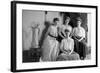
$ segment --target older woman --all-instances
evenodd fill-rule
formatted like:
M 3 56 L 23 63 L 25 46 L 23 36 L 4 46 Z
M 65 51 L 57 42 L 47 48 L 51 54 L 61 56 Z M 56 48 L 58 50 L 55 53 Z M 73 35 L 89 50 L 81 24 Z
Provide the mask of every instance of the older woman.
M 68 26 L 65 30 L 66 37 L 61 41 L 60 50 L 63 52 L 58 56 L 57 61 L 61 61 L 72 60 L 79 60 L 79 55 L 75 52 L 74 51 L 74 40 L 70 37 L 69 36 L 72 29 L 72 28 Z
M 85 29 L 82 27 L 81 26 L 82 21 L 80 17 L 78 17 L 76 21 L 77 21 L 77 27 L 73 28 L 73 38 L 75 42 L 75 51 L 79 54 L 81 59 L 83 60 L 86 56 L 86 50 L 85 52 L 86 48 L 85 35 Z
M 42 48 L 42 55 L 41 60 L 44 61 L 56 61 L 56 59 L 58 55 L 59 51 L 58 53 L 58 41 L 56 39 L 58 35 L 57 26 L 58 22 L 59 24 L 59 19 L 58 18 L 54 18 L 53 23 L 49 28 L 47 34 L 47 35 L 43 43 Z

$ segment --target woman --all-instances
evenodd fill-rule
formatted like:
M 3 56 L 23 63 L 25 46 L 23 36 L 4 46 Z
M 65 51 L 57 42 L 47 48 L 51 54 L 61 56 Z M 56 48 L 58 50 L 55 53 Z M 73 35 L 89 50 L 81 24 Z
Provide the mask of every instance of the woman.
M 81 27 L 81 25 L 82 21 L 80 17 L 78 17 L 76 21 L 77 21 L 77 27 L 73 28 L 73 38 L 75 42 L 75 50 L 80 56 L 80 57 L 82 60 L 85 59 L 86 55 L 86 48 L 85 35 L 85 31 L 83 27 Z
M 59 23 L 59 19 L 58 18 L 54 18 L 53 22 L 54 22 L 49 28 L 47 34 L 47 36 L 44 41 L 42 47 L 42 58 L 41 56 L 42 61 L 56 61 L 56 58 L 58 54 L 58 41 L 56 39 L 58 35 L 57 30 L 57 24 Z
M 79 55 L 75 52 L 74 51 L 74 41 L 70 36 L 69 38 L 72 28 L 71 27 L 67 27 L 65 30 L 66 37 L 61 41 L 60 50 L 63 52 L 58 56 L 57 61 L 61 61 L 72 60 L 79 60 Z
M 61 40 L 65 38 L 66 35 L 65 32 L 64 32 L 67 27 L 72 27 L 69 25 L 70 19 L 70 17 L 66 17 L 66 18 L 63 25 L 59 26 L 58 31 L 59 31 L 58 34 L 59 32 L 58 36 L 58 40 L 61 44 Z

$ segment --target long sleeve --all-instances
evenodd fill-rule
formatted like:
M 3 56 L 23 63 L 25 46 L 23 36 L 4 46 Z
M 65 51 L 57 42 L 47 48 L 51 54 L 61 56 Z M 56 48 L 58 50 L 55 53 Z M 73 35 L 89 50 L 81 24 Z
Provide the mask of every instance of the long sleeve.
M 82 29 L 83 33 L 83 38 L 85 38 L 85 29 L 84 28 Z
M 72 50 L 74 50 L 74 40 L 72 40 Z
M 72 29 L 71 37 L 74 36 L 75 36 L 75 28 Z

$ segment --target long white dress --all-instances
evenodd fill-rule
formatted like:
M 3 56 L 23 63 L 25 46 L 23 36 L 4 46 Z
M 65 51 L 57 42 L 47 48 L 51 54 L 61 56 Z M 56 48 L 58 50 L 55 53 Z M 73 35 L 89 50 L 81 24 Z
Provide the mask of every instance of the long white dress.
M 58 48 L 58 42 L 55 37 L 57 37 L 58 33 L 57 33 L 57 26 L 54 26 L 52 25 L 49 28 L 47 33 L 47 37 L 45 39 L 42 46 L 42 61 L 56 61 L 56 59 L 58 55 L 59 48 Z M 52 37 L 52 36 L 55 36 L 55 37 Z M 51 37 L 50 35 L 52 35 Z M 49 34 L 51 34 L 49 35 Z

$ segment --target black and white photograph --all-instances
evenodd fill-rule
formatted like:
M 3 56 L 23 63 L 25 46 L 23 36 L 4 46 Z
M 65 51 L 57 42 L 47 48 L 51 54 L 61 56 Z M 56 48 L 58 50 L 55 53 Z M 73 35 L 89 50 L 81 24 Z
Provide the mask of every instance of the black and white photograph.
M 43 11 L 27 10 L 23 10 L 22 13 L 22 32 L 23 56 L 23 62 L 40 62 L 57 61 L 63 61 L 80 60 L 87 60 L 91 59 L 91 35 L 91 29 L 88 27 L 91 27 L 88 23 L 89 20 L 87 16 L 90 14 L 86 13 L 82 13 L 64 12 L 47 11 Z
M 11 38 L 17 40 L 15 41 L 12 40 L 13 45 L 11 50 L 12 54 L 12 71 L 27 71 L 31 70 L 33 71 L 40 70 L 59 69 L 75 68 L 92 67 L 96 67 L 97 65 L 97 20 L 97 7 L 95 6 L 76 5 L 58 4 L 48 3 L 28 2 L 19 2 L 16 1 L 12 2 L 12 30 L 13 38 Z

